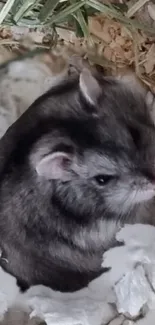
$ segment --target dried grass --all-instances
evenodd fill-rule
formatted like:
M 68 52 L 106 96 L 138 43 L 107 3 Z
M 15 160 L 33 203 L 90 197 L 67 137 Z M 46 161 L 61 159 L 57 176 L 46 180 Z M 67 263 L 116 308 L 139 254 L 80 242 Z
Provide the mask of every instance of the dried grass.
M 134 70 L 137 75 L 151 90 L 155 92 L 155 6 L 150 0 L 128 1 L 128 7 L 117 7 L 119 2 L 119 5 L 124 5 L 123 1 L 115 1 L 117 6 L 111 5 L 111 1 L 83 0 L 75 1 L 45 0 L 8 0 L 3 7 L 0 13 L 0 21 L 6 26 L 2 26 L 0 30 L 0 59 L 1 57 L 1 46 L 5 47 L 13 55 L 12 58 L 24 55 L 32 55 L 43 50 L 47 50 L 51 51 L 56 48 L 65 57 L 75 53 L 88 60 L 92 64 L 102 65 L 108 73 L 116 74 L 129 69 Z M 142 23 L 138 16 L 141 11 L 147 16 L 147 20 Z M 130 18 L 134 16 L 134 20 Z

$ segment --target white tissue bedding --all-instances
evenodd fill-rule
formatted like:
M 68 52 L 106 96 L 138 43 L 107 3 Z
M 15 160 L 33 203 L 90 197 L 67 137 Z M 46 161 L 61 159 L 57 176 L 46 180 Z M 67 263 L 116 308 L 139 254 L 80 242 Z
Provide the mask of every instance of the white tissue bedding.
M 11 306 L 19 306 L 30 313 L 30 317 L 37 316 L 44 320 L 49 325 L 108 325 L 125 325 L 129 324 L 146 325 L 154 325 L 155 321 L 155 227 L 147 225 L 135 224 L 137 225 L 127 225 L 119 231 L 116 236 L 117 240 L 123 243 L 122 245 L 114 248 L 106 252 L 103 257 L 103 267 L 112 267 L 109 271 L 90 283 L 88 287 L 77 292 L 68 294 L 56 292 L 48 288 L 41 286 L 36 286 L 31 288 L 24 294 L 20 294 L 13 277 L 0 270 L 0 314 L 2 319 L 7 309 Z

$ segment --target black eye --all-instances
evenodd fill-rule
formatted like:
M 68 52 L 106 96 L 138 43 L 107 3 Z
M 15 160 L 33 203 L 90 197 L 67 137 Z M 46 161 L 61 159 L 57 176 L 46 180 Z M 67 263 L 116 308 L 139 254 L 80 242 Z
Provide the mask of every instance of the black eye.
M 103 186 L 107 184 L 114 176 L 108 175 L 98 175 L 94 177 L 96 178 L 95 179 L 98 184 L 98 185 Z

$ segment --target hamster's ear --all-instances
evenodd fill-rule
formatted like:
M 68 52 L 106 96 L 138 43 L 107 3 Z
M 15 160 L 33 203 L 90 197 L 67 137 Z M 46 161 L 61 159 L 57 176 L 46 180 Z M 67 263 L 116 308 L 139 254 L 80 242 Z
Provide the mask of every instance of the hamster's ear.
M 73 159 L 72 155 L 69 154 L 64 152 L 53 152 L 55 153 L 51 153 L 44 157 L 38 162 L 36 166 L 36 170 L 39 176 L 41 176 L 48 180 L 57 179 L 64 181 L 67 181 L 71 179 L 72 177 L 72 168 Z
M 100 95 L 101 93 L 101 88 L 98 82 L 88 69 L 84 68 L 82 72 L 81 72 L 79 81 L 80 89 L 83 95 L 86 99 L 86 100 L 92 104 L 96 104 L 95 103 Z

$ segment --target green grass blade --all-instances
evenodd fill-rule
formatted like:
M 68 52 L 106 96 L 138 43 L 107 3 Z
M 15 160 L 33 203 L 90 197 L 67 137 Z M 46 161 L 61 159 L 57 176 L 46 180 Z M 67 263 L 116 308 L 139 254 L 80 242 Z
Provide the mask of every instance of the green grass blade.
M 43 6 L 41 10 L 38 19 L 39 17 L 40 21 L 45 22 L 48 17 L 54 10 L 59 2 L 59 0 L 55 0 L 51 1 L 52 0 L 47 0 L 44 6 Z
M 48 25 L 50 24 L 51 25 L 54 23 L 58 23 L 58 24 L 64 21 L 65 21 L 68 16 L 73 14 L 74 13 L 85 4 L 85 1 L 80 1 L 80 2 L 73 4 L 69 6 L 57 14 L 56 14 L 52 16 Z
M 25 0 L 23 4 L 19 9 L 13 18 L 15 22 L 18 22 L 26 13 L 28 11 L 34 7 L 39 0 Z
M 78 14 L 73 14 L 73 17 L 77 20 L 79 25 L 82 32 L 82 35 L 78 35 L 81 36 L 85 36 L 83 37 L 87 38 L 89 37 L 89 33 L 88 26 L 85 19 L 83 14 L 81 10 L 79 9 L 77 13 Z
M 24 26 L 25 28 L 25 26 L 29 28 L 39 28 L 43 27 L 43 26 L 38 19 L 31 19 L 23 18 L 21 19 L 17 22 L 18 27 L 19 26 Z
M 12 17 L 15 15 L 20 8 L 22 5 L 23 7 L 24 1 L 25 0 L 15 0 L 13 7 L 11 9 L 11 13 Z
M 95 0 L 86 0 L 86 4 L 91 7 L 95 9 L 100 12 L 105 13 L 107 15 L 108 15 L 112 16 L 116 18 L 121 15 L 119 11 L 115 8 L 112 6 L 105 5 Z
M 122 13 L 126 13 L 128 11 L 128 7 L 127 4 L 123 3 L 111 3 L 112 7 L 113 5 L 115 9 L 116 7 L 116 9 L 121 11 Z
M 0 24 L 4 21 L 6 17 L 13 5 L 15 1 L 16 0 L 8 0 L 3 7 L 0 12 Z

